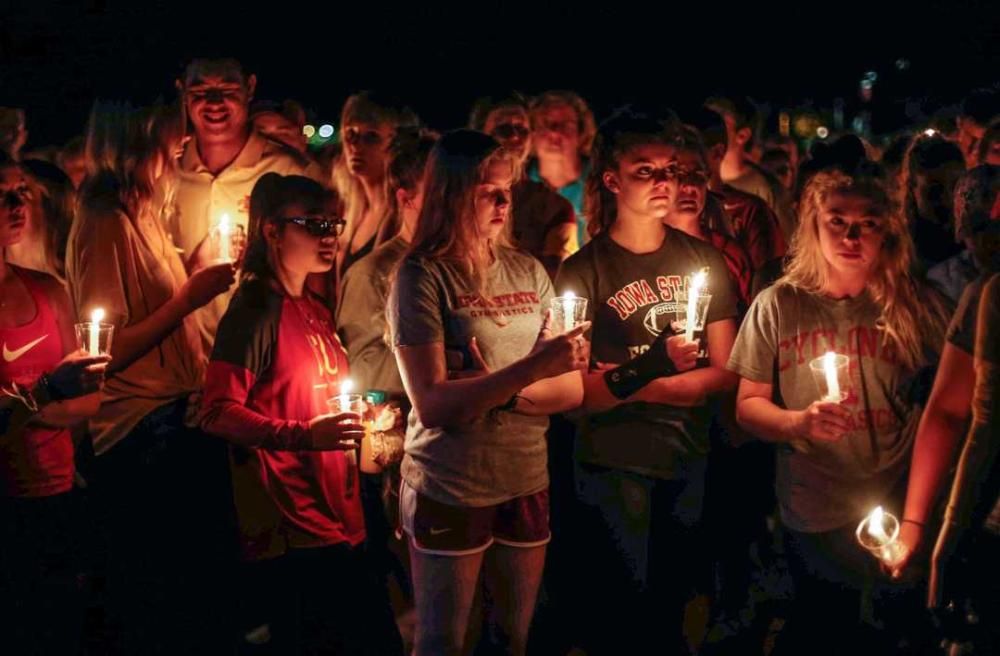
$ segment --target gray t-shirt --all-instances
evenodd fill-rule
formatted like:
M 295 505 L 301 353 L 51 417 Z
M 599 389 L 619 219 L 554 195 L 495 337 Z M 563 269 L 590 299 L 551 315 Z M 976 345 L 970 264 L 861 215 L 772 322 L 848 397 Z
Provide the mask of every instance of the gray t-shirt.
M 909 399 L 914 377 L 898 361 L 876 324 L 881 311 L 867 293 L 851 299 L 836 300 L 780 283 L 762 292 L 753 303 L 738 334 L 727 368 L 747 379 L 774 385 L 775 404 L 791 410 L 805 409 L 820 395 L 808 363 L 830 350 L 850 356 L 848 396 L 842 403 L 851 412 L 851 432 L 838 442 L 808 442 L 804 451 L 785 445 L 778 449 L 776 487 L 783 521 L 792 529 L 807 532 L 829 531 L 860 520 L 875 506 L 883 503 L 906 469 L 920 413 Z
M 962 293 L 954 314 L 947 329 L 946 338 L 948 342 L 968 355 L 973 356 L 975 346 L 976 324 L 981 294 L 988 275 L 981 275 L 967 285 Z
M 447 352 L 463 353 L 463 366 L 472 368 L 467 347 L 473 335 L 488 366 L 495 372 L 526 356 L 533 348 L 553 292 L 551 281 L 539 261 L 515 249 L 499 248 L 487 276 L 487 301 L 478 292 L 458 261 L 412 256 L 403 262 L 389 296 L 387 312 L 394 347 L 443 343 Z M 548 486 L 545 434 L 549 419 L 503 412 L 481 417 L 471 423 L 440 428 L 423 427 L 414 409 L 409 416 L 401 471 L 404 479 L 412 488 L 444 504 L 475 507 L 492 505 L 543 490 Z

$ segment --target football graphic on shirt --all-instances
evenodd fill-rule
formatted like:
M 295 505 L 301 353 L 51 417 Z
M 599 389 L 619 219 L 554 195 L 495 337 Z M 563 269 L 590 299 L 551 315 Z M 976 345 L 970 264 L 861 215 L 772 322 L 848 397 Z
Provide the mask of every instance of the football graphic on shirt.
M 669 328 L 675 333 L 679 332 L 675 326 L 676 314 L 678 303 L 675 301 L 658 304 L 649 309 L 644 319 L 643 324 L 645 327 L 654 337 L 659 335 L 664 329 Z

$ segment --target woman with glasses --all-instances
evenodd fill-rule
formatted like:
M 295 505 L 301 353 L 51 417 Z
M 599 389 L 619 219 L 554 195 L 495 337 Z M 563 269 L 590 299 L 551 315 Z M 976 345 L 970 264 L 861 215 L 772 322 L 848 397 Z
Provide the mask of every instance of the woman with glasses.
M 914 250 L 905 219 L 887 189 L 878 166 L 863 160 L 849 169 L 830 169 L 815 174 L 804 187 L 797 226 L 784 276 L 756 298 L 740 330 L 728 367 L 740 376 L 736 411 L 740 426 L 777 448 L 776 490 L 795 593 L 795 608 L 780 636 L 774 653 L 848 653 L 864 645 L 870 652 L 894 652 L 900 627 L 888 613 L 896 605 L 873 604 L 872 593 L 898 593 L 877 581 L 878 562 L 856 542 L 855 527 L 875 506 L 884 506 L 906 522 L 901 512 L 905 473 L 921 413 L 922 368 L 935 364 L 944 339 L 946 316 L 939 297 L 910 273 Z M 830 351 L 850 358 L 837 400 L 830 400 L 814 379 L 810 364 Z M 872 614 L 887 626 L 879 632 L 871 626 Z
M 344 227 L 339 199 L 310 178 L 269 173 L 261 177 L 251 193 L 248 244 L 240 287 L 222 320 L 207 373 L 201 422 L 204 431 L 250 449 L 264 486 L 280 517 L 280 537 L 286 548 L 282 580 L 288 586 L 281 607 L 284 612 L 272 625 L 280 653 L 313 653 L 386 654 L 401 653 L 401 643 L 385 594 L 374 585 L 362 553 L 365 529 L 354 456 L 365 433 L 357 413 L 330 413 L 326 401 L 337 394 L 348 373 L 348 363 L 323 300 L 309 292 L 305 279 L 311 274 L 328 272 L 335 263 L 338 236 Z
M 600 126 L 586 192 L 593 239 L 562 264 L 555 288 L 561 292 L 569 290 L 589 299 L 587 319 L 592 320 L 592 358 L 599 363 L 622 363 L 653 350 L 665 335 L 668 347 L 677 339 L 685 356 L 675 375 L 658 378 L 646 387 L 647 398 L 601 412 L 591 412 L 579 418 L 575 457 L 577 494 L 595 526 L 580 534 L 603 564 L 593 569 L 580 616 L 583 625 L 596 627 L 583 646 L 598 653 L 640 653 L 655 639 L 666 653 L 684 653 L 680 623 L 698 560 L 695 536 L 700 525 L 709 430 L 708 396 L 735 387 L 736 378 L 724 369 L 735 334 L 736 302 L 724 261 L 713 247 L 664 223 L 678 199 L 680 126 L 674 122 L 623 113 Z M 702 293 L 711 295 L 704 323 L 692 342 L 674 332 L 678 313 L 683 318 L 692 278 L 707 266 L 709 275 Z M 609 624 L 624 629 L 611 635 L 596 628 Z

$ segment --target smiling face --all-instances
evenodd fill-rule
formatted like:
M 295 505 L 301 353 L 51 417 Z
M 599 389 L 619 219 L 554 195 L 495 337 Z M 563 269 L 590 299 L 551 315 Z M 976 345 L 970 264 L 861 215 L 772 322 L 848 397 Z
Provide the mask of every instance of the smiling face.
M 817 226 L 820 249 L 830 274 L 848 276 L 869 275 L 878 262 L 885 237 L 886 220 L 870 198 L 849 192 L 833 192 L 821 205 L 817 220 Z
M 609 170 L 604 173 L 603 180 L 606 187 L 617 196 L 618 213 L 620 217 L 629 215 L 662 220 L 672 209 L 678 194 L 680 165 L 678 158 L 679 150 L 673 145 L 651 143 L 631 147 L 621 156 L 616 170 Z
M 249 122 L 249 104 L 252 97 L 256 81 L 253 75 L 245 80 L 240 75 L 230 74 L 204 73 L 195 76 L 187 82 L 183 90 L 186 110 L 198 139 L 202 141 L 223 141 L 240 137 L 244 132 Z
M 0 247 L 7 247 L 20 242 L 24 235 L 29 217 L 31 193 L 26 177 L 17 165 L 0 165 Z
M 474 190 L 474 211 L 477 233 L 481 239 L 496 239 L 503 230 L 509 218 L 511 205 L 511 189 L 513 182 L 513 168 L 510 160 L 503 158 L 493 159 L 487 167 L 483 178 Z

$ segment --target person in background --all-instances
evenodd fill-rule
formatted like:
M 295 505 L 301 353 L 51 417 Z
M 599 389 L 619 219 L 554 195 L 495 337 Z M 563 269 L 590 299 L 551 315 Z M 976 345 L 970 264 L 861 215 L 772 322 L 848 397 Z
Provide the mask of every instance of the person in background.
M 308 138 L 304 133 L 303 129 L 306 124 L 306 116 L 305 111 L 299 103 L 293 100 L 287 99 L 279 105 L 269 104 L 251 107 L 251 120 L 255 130 L 266 137 L 279 142 L 296 151 L 304 157 L 308 157 Z
M 953 143 L 938 135 L 927 136 L 920 132 L 910 144 L 904 159 L 900 184 L 901 200 L 916 249 L 917 263 L 924 271 L 937 264 L 959 253 L 961 248 L 954 238 L 953 204 L 955 185 L 966 168 L 961 150 Z
M 240 286 L 223 318 L 207 373 L 200 424 L 205 431 L 247 450 L 280 520 L 276 536 L 287 550 L 278 561 L 281 574 L 272 624 L 275 649 L 281 654 L 402 654 L 402 645 L 384 589 L 380 590 L 362 551 L 366 533 L 356 474 L 348 470 L 358 465 L 346 455 L 358 449 L 365 434 L 359 414 L 332 412 L 326 404 L 350 373 L 346 356 L 322 299 L 309 291 L 305 281 L 310 274 L 327 272 L 334 264 L 338 236 L 344 226 L 341 203 L 335 195 L 310 178 L 269 173 L 261 177 L 251 193 L 250 237 Z
M 786 253 L 786 241 L 777 217 L 762 199 L 752 194 L 741 191 L 722 181 L 721 168 L 729 150 L 727 125 L 720 113 L 703 108 L 686 117 L 686 123 L 697 130 L 704 146 L 710 174 L 709 190 L 721 202 L 725 215 L 710 216 L 708 227 L 735 238 L 749 256 L 754 269 L 759 270 L 770 262 L 779 261 Z
M 957 136 L 956 141 L 963 155 L 966 167 L 970 169 L 985 161 L 981 159 L 979 146 L 987 128 L 1000 114 L 1000 89 L 994 87 L 977 89 L 968 94 L 963 100 L 958 117 L 956 118 Z
M 786 149 L 780 148 L 770 148 L 763 152 L 760 164 L 762 168 L 770 172 L 781 184 L 784 189 L 789 192 L 793 191 L 795 172 L 791 160 Z
M 895 605 L 874 606 L 889 623 L 881 632 L 859 620 L 863 601 L 871 605 L 871 591 L 893 593 L 876 582 L 877 561 L 856 543 L 855 528 L 876 504 L 898 511 L 905 471 L 923 404 L 921 383 L 940 352 L 946 319 L 943 301 L 910 273 L 913 248 L 904 219 L 875 165 L 866 161 L 851 171 L 823 170 L 810 178 L 800 204 L 800 220 L 784 277 L 757 296 L 741 328 L 728 367 L 741 377 L 737 399 L 737 419 L 743 428 L 778 448 L 776 489 L 795 592 L 793 611 L 779 637 L 774 653 L 844 653 L 863 647 L 890 652 L 902 631 Z M 840 402 L 821 397 L 809 363 L 829 350 L 850 357 Z
M 1000 119 L 993 121 L 986 130 L 980 143 L 979 154 L 979 162 L 996 166 L 1000 164 Z
M 777 215 L 786 244 L 790 239 L 795 227 L 795 218 L 790 196 L 781 186 L 779 182 L 750 159 L 749 153 L 759 141 L 758 132 L 759 117 L 757 108 L 748 97 L 717 97 L 706 100 L 705 107 L 723 116 L 727 137 L 727 149 L 720 166 L 720 173 L 722 181 L 737 189 L 757 196 L 766 202 L 768 207 Z
M 334 184 L 346 204 L 347 229 L 344 237 L 345 243 L 339 251 L 336 272 L 338 290 L 345 273 L 351 265 L 373 251 L 375 247 L 397 235 L 400 227 L 391 220 L 394 216 L 385 188 L 385 171 L 386 153 L 392 137 L 400 127 L 414 127 L 420 124 L 415 114 L 395 98 L 375 91 L 365 91 L 348 97 L 341 114 L 341 131 L 342 153 L 334 169 Z
M 553 279 L 561 262 L 578 249 L 578 231 L 573 206 L 567 200 L 551 190 L 545 184 L 520 175 L 514 186 L 512 204 L 513 236 L 517 245 L 541 261 Z M 469 124 L 470 128 L 482 131 L 497 139 L 511 154 L 523 172 L 532 150 L 531 127 L 528 101 L 516 91 L 504 96 L 481 98 L 474 106 Z
M 21 151 L 27 141 L 28 135 L 25 118 L 24 109 L 0 107 L 0 152 L 6 154 L 8 158 L 16 161 L 20 159 Z
M 570 202 L 576 215 L 577 227 L 577 243 L 582 246 L 589 238 L 587 218 L 584 213 L 584 189 L 589 170 L 589 157 L 596 130 L 596 125 L 593 114 L 586 102 L 577 94 L 571 91 L 547 91 L 535 98 L 531 104 L 532 148 L 535 159 L 528 163 L 527 175 L 531 180 L 543 182 Z
M 229 639 L 226 578 L 233 545 L 229 512 L 231 501 L 223 445 L 191 427 L 203 381 L 206 362 L 194 312 L 230 288 L 236 276 L 233 263 L 221 263 L 187 272 L 162 222 L 184 128 L 177 111 L 157 108 L 142 111 L 98 102 L 90 115 L 87 132 L 88 172 L 67 246 L 66 276 L 77 317 L 88 318 L 97 307 L 105 311 L 105 322 L 115 325 L 109 366 L 98 413 L 90 419 L 90 433 L 96 458 L 90 481 L 101 510 L 108 555 L 107 599 L 112 653 L 222 653 Z
M 56 163 L 69 178 L 75 191 L 79 189 L 86 174 L 85 139 L 83 136 L 78 136 L 69 140 L 60 150 L 56 157 Z

